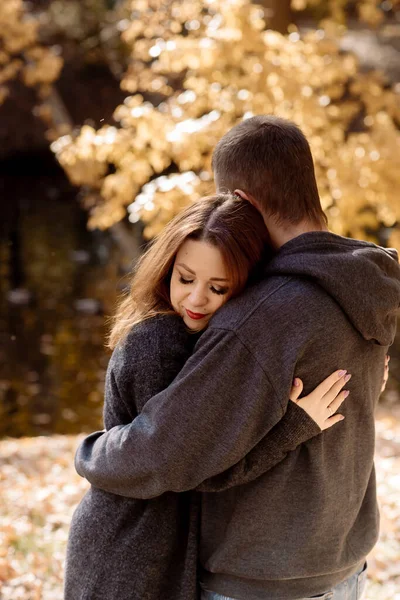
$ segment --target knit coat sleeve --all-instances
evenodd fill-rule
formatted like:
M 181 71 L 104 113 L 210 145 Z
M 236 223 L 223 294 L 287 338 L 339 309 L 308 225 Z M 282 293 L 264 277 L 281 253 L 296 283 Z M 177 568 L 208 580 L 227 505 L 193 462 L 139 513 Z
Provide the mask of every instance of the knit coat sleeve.
M 148 398 L 165 388 L 179 372 L 189 355 L 194 342 L 197 338 L 187 332 L 180 319 L 169 315 L 144 324 L 131 332 L 126 341 L 115 349 L 109 363 L 106 377 L 105 400 L 103 413 L 105 427 L 108 431 L 114 426 L 130 423 L 140 412 Z M 280 462 L 300 444 L 321 432 L 320 428 L 302 408 L 290 401 L 285 414 L 279 422 L 261 442 L 240 461 L 225 471 L 205 481 L 197 487 L 197 491 L 210 492 L 217 492 L 252 481 Z
M 288 453 L 294 450 L 302 443 L 321 433 L 321 429 L 315 421 L 299 406 L 295 402 L 289 401 L 286 413 L 278 423 L 243 459 L 226 471 L 206 480 L 197 487 L 196 491 L 207 492 L 218 492 L 253 481 L 285 459 Z
M 103 411 L 104 425 L 107 431 L 118 425 L 129 424 L 142 410 L 147 400 L 167 387 L 179 372 L 190 355 L 196 338 L 188 333 L 181 318 L 176 315 L 167 314 L 155 317 L 134 327 L 128 335 L 114 350 L 110 359 L 107 371 L 105 385 L 105 397 Z
M 306 428 L 303 412 L 300 426 L 291 431 L 294 421 L 291 409 L 280 428 L 273 430 L 287 410 L 281 405 L 266 373 L 251 354 L 231 332 L 209 330 L 202 335 L 196 351 L 170 386 L 147 402 L 142 411 L 129 425 L 119 425 L 106 433 L 98 432 L 87 437 L 78 449 L 75 462 L 77 471 L 97 487 L 124 496 L 149 499 L 168 491 L 183 491 L 196 488 L 205 481 L 233 468 L 231 472 L 211 481 L 207 490 L 216 491 L 252 480 L 285 458 L 288 452 L 316 434 L 315 423 L 308 419 Z M 247 460 L 246 456 L 266 436 L 261 445 Z M 245 405 L 242 401 L 243 397 L 248 398 Z
M 105 389 L 106 390 L 103 411 L 103 416 L 104 426 L 106 430 L 110 430 L 114 426 L 128 423 L 134 419 L 137 414 L 136 403 L 136 398 L 134 392 L 134 380 L 133 373 L 131 373 L 132 380 L 132 392 L 131 396 L 127 398 L 128 402 L 122 396 L 119 390 L 114 371 L 110 363 L 107 371 Z

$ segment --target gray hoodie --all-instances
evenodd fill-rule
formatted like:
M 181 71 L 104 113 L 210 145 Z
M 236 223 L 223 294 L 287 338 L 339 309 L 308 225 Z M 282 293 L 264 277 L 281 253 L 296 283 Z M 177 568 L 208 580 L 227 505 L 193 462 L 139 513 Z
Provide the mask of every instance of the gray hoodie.
M 378 537 L 378 519 L 373 461 L 374 447 L 374 411 L 380 392 L 387 348 L 393 342 L 400 299 L 400 269 L 395 251 L 325 232 L 312 232 L 301 235 L 283 246 L 266 268 L 262 279 L 217 312 L 180 374 L 168 388 L 148 401 L 142 413 L 130 424 L 90 435 L 77 450 L 76 470 L 96 486 L 123 496 L 150 498 L 168 491 L 186 491 L 235 464 L 272 430 L 287 410 L 289 391 L 294 374 L 304 379 L 306 394 L 335 369 L 346 368 L 352 375 L 349 398 L 343 406 L 344 422 L 297 447 L 255 481 L 215 494 L 202 493 L 200 560 L 203 568 L 202 583 L 206 588 L 234 598 L 289 600 L 323 593 L 358 570 Z

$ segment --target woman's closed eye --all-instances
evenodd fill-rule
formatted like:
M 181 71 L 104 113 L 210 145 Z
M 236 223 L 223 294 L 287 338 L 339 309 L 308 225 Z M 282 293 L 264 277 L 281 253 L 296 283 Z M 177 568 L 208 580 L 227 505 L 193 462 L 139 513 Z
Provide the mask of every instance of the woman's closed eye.
M 181 275 L 180 274 L 179 281 L 180 283 L 184 284 L 188 284 L 193 283 L 193 280 L 187 279 L 186 279 Z
M 230 288 L 215 288 L 214 286 L 210 286 L 210 289 L 212 293 L 219 295 L 224 295 L 228 293 L 229 289 Z M 179 277 L 179 281 L 180 283 L 185 285 L 193 283 L 194 279 L 187 279 L 180 275 Z
M 212 292 L 218 295 L 224 295 L 228 293 L 228 288 L 223 288 L 217 289 L 212 286 L 210 288 Z

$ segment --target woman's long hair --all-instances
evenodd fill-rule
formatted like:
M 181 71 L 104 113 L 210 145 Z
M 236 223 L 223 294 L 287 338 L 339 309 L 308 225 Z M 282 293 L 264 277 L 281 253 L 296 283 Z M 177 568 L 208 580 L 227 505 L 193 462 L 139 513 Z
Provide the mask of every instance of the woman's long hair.
M 203 198 L 190 205 L 169 222 L 163 230 L 154 240 L 139 260 L 132 276 L 129 291 L 121 300 L 117 308 L 108 342 L 109 348 L 114 348 L 120 340 L 124 339 L 134 325 L 144 320 L 160 314 L 174 313 L 170 300 L 170 281 L 176 254 L 183 243 L 189 239 L 207 242 L 220 250 L 232 285 L 231 297 L 240 293 L 246 284 L 249 274 L 261 257 L 267 240 L 267 232 L 263 219 L 258 211 L 248 202 L 231 194 L 218 194 L 213 196 Z

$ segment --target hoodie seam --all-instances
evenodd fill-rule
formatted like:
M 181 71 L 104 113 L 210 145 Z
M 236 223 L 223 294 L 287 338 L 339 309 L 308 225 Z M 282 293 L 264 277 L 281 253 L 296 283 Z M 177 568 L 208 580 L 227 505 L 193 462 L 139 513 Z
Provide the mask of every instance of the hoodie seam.
M 279 251 L 272 259 L 273 261 L 281 256 L 285 256 L 295 254 L 304 249 L 325 248 L 328 241 L 330 246 L 335 246 L 341 248 L 353 248 L 356 250 L 360 248 L 367 248 L 371 250 L 376 250 L 383 251 L 386 256 L 392 260 L 395 258 L 390 254 L 389 250 L 393 250 L 393 248 L 384 248 L 372 242 L 368 242 L 364 240 L 356 240 L 347 238 L 343 238 L 339 240 L 311 240 L 298 242 L 295 247 L 286 249 L 283 246 L 281 254 Z
M 276 389 L 270 377 L 264 367 L 260 362 L 257 357 L 251 349 L 241 338 L 236 331 L 229 328 L 219 327 L 213 327 L 214 330 L 222 331 L 230 333 L 234 335 L 238 341 L 247 351 L 261 371 L 267 380 L 273 392 L 275 399 L 281 408 L 282 412 L 282 416 L 284 416 L 286 407 L 281 401 Z
M 281 274 L 277 273 L 275 276 L 279 278 L 283 278 L 286 279 L 275 288 L 266 294 L 268 295 L 262 297 L 257 304 L 253 307 L 251 311 L 246 314 L 243 318 L 235 327 L 235 333 L 239 336 L 237 332 L 242 327 L 243 327 L 253 314 L 266 302 L 283 287 L 289 284 L 291 281 L 296 279 L 296 276 L 287 274 Z
M 355 250 L 359 248 L 361 243 L 362 247 L 373 249 L 373 250 L 377 249 L 381 250 L 382 249 L 378 246 L 369 242 L 358 241 L 356 245 L 353 240 L 344 240 L 342 241 L 329 241 L 329 246 L 346 247 L 354 247 Z M 310 249 L 310 245 L 313 248 L 318 247 L 322 247 L 326 248 L 327 241 L 316 240 L 311 243 L 299 243 L 296 247 L 292 249 L 282 250 L 282 255 L 297 253 L 300 251 L 298 250 L 305 248 Z M 279 252 L 275 258 L 279 258 Z M 387 250 L 383 248 L 384 251 Z

